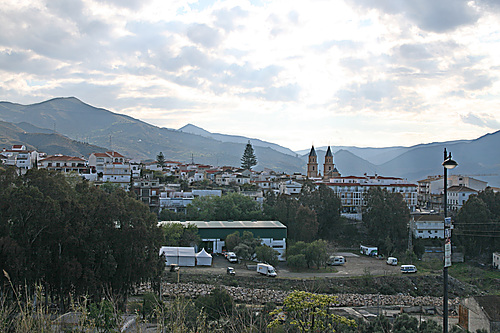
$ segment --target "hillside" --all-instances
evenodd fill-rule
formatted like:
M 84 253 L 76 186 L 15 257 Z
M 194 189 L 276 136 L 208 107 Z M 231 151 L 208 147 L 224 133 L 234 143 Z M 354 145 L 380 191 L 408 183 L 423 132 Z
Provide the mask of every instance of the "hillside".
M 31 105 L 23 105 L 0 101 L 0 120 L 18 125 L 12 125 L 27 133 L 24 137 L 19 133 L 12 135 L 12 128 L 1 128 L 4 143 L 6 137 L 10 137 L 10 142 L 28 140 L 28 133 L 43 133 L 50 136 L 55 131 L 69 138 L 118 151 L 128 157 L 139 159 L 154 159 L 159 152 L 163 152 L 166 159 L 184 162 L 194 161 L 201 164 L 239 166 L 246 143 L 251 140 L 258 160 L 257 170 L 268 168 L 276 171 L 289 173 L 298 172 L 305 173 L 309 149 L 295 153 L 287 148 L 257 139 L 252 139 L 240 136 L 211 133 L 190 123 L 179 130 L 157 127 L 134 118 L 91 106 L 75 98 L 58 98 Z M 468 175 L 486 181 L 492 186 L 500 186 L 500 154 L 495 153 L 500 145 L 500 131 L 472 140 L 463 140 L 416 145 L 409 147 L 362 148 L 351 146 L 332 146 L 335 164 L 343 176 L 353 175 L 374 174 L 402 177 L 414 182 L 432 175 L 442 174 L 443 151 L 445 147 L 453 153 L 453 157 L 460 165 L 450 173 Z M 316 148 L 320 170 L 322 169 L 326 147 Z M 39 139 L 30 138 L 27 144 L 39 147 L 39 142 L 47 142 L 49 138 Z M 54 145 L 44 144 L 53 151 L 61 148 L 61 142 Z M 68 151 L 80 151 L 80 148 L 68 148 Z
M 253 147 L 267 147 L 282 153 L 294 156 L 298 154 L 289 149 L 273 143 L 268 142 L 253 138 L 251 139 L 241 136 L 229 135 L 209 132 L 201 128 L 191 124 L 187 124 L 178 130 L 182 132 L 194 134 L 213 139 L 218 141 L 225 142 L 229 142 L 246 144 L 250 140 Z
M 46 153 L 49 155 L 56 154 L 60 154 L 72 156 L 82 156 L 87 157 L 93 152 L 103 152 L 107 149 L 100 147 L 80 142 L 70 139 L 57 133 L 30 133 L 24 129 L 29 128 L 32 130 L 36 130 L 35 126 L 23 124 L 14 124 L 0 121 L 0 147 L 10 148 L 13 144 L 23 144 L 30 150 L 35 150 Z
M 196 163 L 216 165 L 226 165 L 239 166 L 241 157 L 248 139 L 238 142 L 224 142 L 207 137 L 170 129 L 157 127 L 136 119 L 91 106 L 71 97 L 72 98 L 57 98 L 45 102 L 29 105 L 23 105 L 6 102 L 0 102 L 0 120 L 15 123 L 26 122 L 40 128 L 54 128 L 57 132 L 74 139 L 83 139 L 92 144 L 117 151 L 128 157 L 138 159 L 154 159 L 159 152 L 163 152 L 166 159 L 187 162 L 192 160 Z M 254 149 L 259 163 L 254 169 L 259 170 L 266 168 L 286 172 L 303 172 L 306 168 L 300 158 L 266 147 L 256 145 Z

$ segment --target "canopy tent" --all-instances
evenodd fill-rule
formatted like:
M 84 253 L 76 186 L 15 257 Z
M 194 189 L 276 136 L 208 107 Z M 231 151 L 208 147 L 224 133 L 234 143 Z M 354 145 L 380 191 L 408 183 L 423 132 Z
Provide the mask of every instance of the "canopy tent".
M 195 258 L 196 260 L 195 252 L 193 247 L 169 247 L 165 246 L 161 247 L 159 255 L 165 254 L 166 265 L 169 266 L 172 264 L 176 264 L 180 266 L 195 266 Z
M 211 266 L 212 264 L 212 256 L 208 253 L 206 252 L 204 248 L 201 251 L 196 254 L 196 261 L 198 266 Z

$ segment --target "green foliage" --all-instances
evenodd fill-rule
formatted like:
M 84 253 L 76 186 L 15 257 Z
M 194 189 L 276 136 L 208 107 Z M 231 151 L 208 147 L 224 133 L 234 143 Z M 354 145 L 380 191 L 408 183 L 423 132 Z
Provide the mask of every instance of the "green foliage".
M 248 260 L 250 260 L 255 257 L 256 252 L 256 248 L 261 245 L 262 242 L 260 238 L 254 238 L 253 233 L 248 231 L 244 231 L 242 235 L 237 231 L 226 237 L 225 243 L 227 251 L 234 251 L 238 257 Z
M 432 320 L 428 320 L 421 323 L 419 328 L 419 332 L 424 333 L 439 333 L 443 331 L 442 326 L 441 326 L 436 322 Z
M 195 224 L 190 224 L 186 227 L 179 223 L 166 223 L 161 226 L 164 238 L 164 243 L 161 245 L 170 246 L 183 246 L 185 247 L 190 246 L 194 246 L 200 242 L 200 237 L 198 233 L 198 229 Z
M 113 193 L 117 191 L 121 188 L 120 185 L 121 184 L 113 183 L 107 181 L 100 186 L 101 190 L 109 194 Z
M 305 255 L 301 253 L 302 254 L 288 255 L 287 258 L 287 263 L 288 267 L 296 269 L 302 269 L 307 267 L 307 263 Z
M 289 239 L 306 241 L 310 242 L 316 239 L 318 234 L 325 239 L 332 240 L 351 236 L 356 230 L 351 230 L 347 224 L 345 219 L 340 215 L 341 209 L 341 201 L 334 192 L 330 188 L 323 184 L 317 187 L 309 181 L 304 183 L 298 200 L 294 197 L 286 195 L 280 195 L 276 196 L 272 191 L 266 193 L 263 207 L 264 213 L 267 219 L 278 220 L 287 226 Z
M 202 309 L 198 308 L 192 300 L 182 297 L 178 297 L 165 303 L 157 303 L 154 313 L 155 320 L 158 325 L 157 330 L 159 332 L 202 332 L 206 333 L 209 332 L 206 315 Z
M 158 220 L 161 221 L 177 221 L 185 219 L 186 217 L 185 213 L 177 213 L 168 209 L 162 209 L 159 214 L 158 216 Z
M 245 150 L 241 159 L 241 168 L 246 169 L 250 169 L 254 166 L 257 165 L 257 159 L 255 155 L 254 150 L 250 142 L 249 140 L 246 146 Z
M 266 245 L 261 245 L 256 248 L 256 257 L 258 261 L 270 264 L 270 265 L 275 266 L 278 264 L 279 260 L 278 261 L 279 252 L 273 249 L 273 248 Z
M 223 317 L 230 316 L 233 312 L 234 308 L 234 304 L 233 300 L 229 294 L 225 289 L 219 288 L 214 288 L 210 294 L 202 296 L 196 299 L 195 303 L 198 308 L 202 310 L 206 313 L 209 320 L 217 320 Z
M 489 187 L 485 191 L 481 191 L 478 195 L 471 196 L 458 213 L 454 225 L 455 229 L 453 235 L 457 241 L 456 245 L 462 245 L 465 249 L 465 254 L 469 256 L 475 256 L 487 253 L 490 255 L 494 251 L 500 250 L 500 237 L 497 236 L 500 232 L 500 193 L 495 193 Z
M 217 221 L 238 220 L 242 221 L 251 220 L 261 220 L 263 216 L 262 211 L 258 203 L 251 198 L 237 193 L 231 193 L 220 197 L 216 196 L 196 197 L 187 208 L 187 219 L 192 220 L 208 220 Z
M 156 157 L 157 166 L 163 168 L 165 165 L 165 158 L 163 154 L 163 152 L 160 152 Z
M 295 223 L 293 228 L 289 231 L 292 238 L 296 240 L 301 240 L 306 242 L 310 242 L 315 239 L 318 232 L 318 227 L 317 216 L 315 211 L 305 206 L 301 205 L 298 209 L 296 215 Z
M 407 314 L 402 314 L 397 317 L 394 322 L 393 327 L 393 331 L 398 332 L 418 333 L 418 321 L 416 318 L 412 317 Z
M 277 317 L 269 324 L 269 327 L 279 327 L 288 324 L 296 328 L 301 332 L 332 332 L 334 325 L 342 324 L 349 326 L 356 326 L 355 322 L 344 317 L 328 313 L 328 308 L 337 303 L 335 296 L 319 294 L 315 294 L 303 291 L 294 291 L 285 298 L 282 310 L 277 309 L 270 314 Z
M 401 251 L 406 247 L 408 235 L 407 227 L 410 216 L 408 207 L 400 193 L 391 193 L 386 190 L 379 188 L 371 188 L 368 192 L 366 200 L 367 206 L 363 214 L 363 221 L 367 229 L 370 243 L 379 247 L 379 253 L 383 253 L 387 255 L 393 252 L 397 252 Z
M 304 260 L 307 267 L 310 268 L 314 266 L 318 269 L 325 266 L 328 259 L 327 245 L 326 241 L 322 240 L 317 240 L 310 243 L 307 243 L 300 241 L 288 247 L 287 252 L 287 262 L 289 267 L 294 268 L 303 268 Z
M 65 177 L 61 174 L 42 170 L 31 170 L 21 177 L 12 178 L 0 188 L 0 268 L 9 273 L 14 286 L 34 285 L 42 280 L 47 294 L 60 297 L 62 304 L 69 304 L 68 298 L 71 293 L 76 296 L 90 294 L 97 300 L 102 299 L 104 289 L 112 290 L 121 302 L 134 285 L 146 280 L 155 278 L 163 267 L 159 259 L 158 252 L 161 235 L 155 216 L 149 212 L 148 208 L 120 189 L 109 193 L 94 187 L 83 181 L 73 187 L 68 184 Z
M 119 326 L 121 313 L 116 308 L 113 303 L 107 300 L 103 299 L 98 303 L 91 303 L 89 306 L 89 314 L 88 319 L 92 321 L 97 328 L 101 331 L 106 332 L 119 332 L 118 328 Z

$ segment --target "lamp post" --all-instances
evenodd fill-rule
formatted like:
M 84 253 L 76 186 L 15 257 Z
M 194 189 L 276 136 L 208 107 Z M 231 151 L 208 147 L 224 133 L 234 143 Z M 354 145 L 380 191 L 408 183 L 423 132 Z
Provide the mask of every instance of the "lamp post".
M 458 164 L 456 161 L 452 160 L 451 151 L 448 156 L 446 148 L 444 150 L 444 161 L 442 164 L 444 168 L 444 194 L 443 198 L 444 218 L 444 237 L 445 241 L 444 248 L 444 254 L 443 281 L 443 332 L 448 333 L 448 268 L 451 263 L 451 258 L 449 263 L 446 262 L 447 247 L 449 247 L 448 251 L 451 257 L 451 223 L 447 223 L 447 170 L 455 168 Z

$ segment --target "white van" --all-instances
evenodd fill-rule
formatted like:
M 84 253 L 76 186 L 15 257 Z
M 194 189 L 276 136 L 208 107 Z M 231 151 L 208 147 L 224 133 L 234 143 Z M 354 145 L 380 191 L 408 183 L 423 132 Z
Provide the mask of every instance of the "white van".
M 413 265 L 401 265 L 401 269 L 400 267 L 402 273 L 417 273 L 417 268 Z
M 386 263 L 386 264 L 395 266 L 399 263 L 398 262 L 397 258 L 393 257 L 388 257 Z
M 238 262 L 238 258 L 237 255 L 233 252 L 228 252 L 226 257 L 229 262 L 233 263 L 237 263 Z
M 271 277 L 276 277 L 277 275 L 276 271 L 273 266 L 268 264 L 262 263 L 258 263 L 257 266 L 257 272 L 263 275 L 265 275 Z
M 343 265 L 345 264 L 345 258 L 342 256 L 330 256 L 328 262 L 327 260 L 327 264 L 332 266 Z

